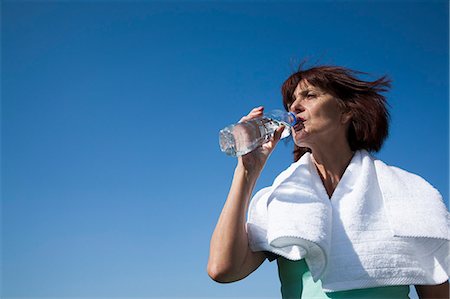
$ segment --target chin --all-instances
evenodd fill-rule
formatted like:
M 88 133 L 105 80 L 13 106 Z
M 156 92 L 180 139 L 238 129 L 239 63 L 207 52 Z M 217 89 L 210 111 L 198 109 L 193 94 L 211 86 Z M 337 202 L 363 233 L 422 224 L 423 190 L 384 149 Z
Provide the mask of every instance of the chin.
M 307 140 L 308 134 L 304 131 L 303 130 L 301 131 L 294 132 L 292 136 L 293 138 L 294 143 L 298 146 L 305 147 L 307 147 L 306 143 L 305 145 L 306 138 Z
M 304 143 L 303 140 L 302 140 L 299 138 L 293 138 L 294 144 L 300 147 L 308 147 L 307 144 Z
M 293 139 L 295 145 L 299 147 L 306 148 L 312 149 L 311 148 L 311 142 L 309 142 L 310 140 L 309 141 L 306 135 L 305 137 L 299 136 L 295 136 L 297 137 Z

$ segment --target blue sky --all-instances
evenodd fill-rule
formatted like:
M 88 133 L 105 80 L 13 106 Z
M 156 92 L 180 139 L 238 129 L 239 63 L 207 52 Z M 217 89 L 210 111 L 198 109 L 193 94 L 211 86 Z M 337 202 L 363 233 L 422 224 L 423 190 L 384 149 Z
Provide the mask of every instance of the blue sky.
M 374 78 L 386 74 L 393 79 L 393 89 L 387 94 L 392 118 L 390 135 L 383 149 L 376 156 L 391 164 L 421 175 L 438 188 L 448 204 L 449 24 L 449 1 L 248 1 L 164 2 L 142 1 L 1 1 L 1 69 L 2 297 L 128 297 L 169 298 L 280 297 L 276 263 L 266 263 L 253 275 L 235 284 L 222 285 L 211 282 L 205 271 L 211 233 L 226 197 L 236 160 L 221 153 L 218 144 L 218 131 L 260 104 L 270 109 L 281 108 L 280 86 L 303 58 L 319 63 L 340 65 L 370 73 Z M 257 184 L 256 189 L 269 185 L 277 174 L 291 163 L 292 141 L 279 143 Z

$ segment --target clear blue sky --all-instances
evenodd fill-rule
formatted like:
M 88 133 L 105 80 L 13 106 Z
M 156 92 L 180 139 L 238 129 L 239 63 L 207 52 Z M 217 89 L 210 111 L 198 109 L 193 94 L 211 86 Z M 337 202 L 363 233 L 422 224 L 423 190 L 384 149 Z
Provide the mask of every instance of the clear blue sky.
M 205 271 L 211 233 L 226 197 L 236 160 L 219 152 L 218 130 L 236 121 L 253 107 L 263 105 L 268 109 L 281 108 L 280 85 L 304 57 L 322 63 L 339 65 L 371 73 L 375 77 L 387 74 L 393 79 L 393 87 L 388 96 L 392 118 L 390 136 L 378 157 L 389 163 L 421 175 L 439 189 L 448 204 L 449 134 L 449 8 L 448 1 L 330 1 L 250 2 L 54 1 L 1 1 L 1 69 L 2 297 L 130 297 L 169 298 L 280 297 L 276 263 L 267 263 L 245 281 L 222 286 L 211 281 Z M 256 187 L 268 186 L 277 174 L 291 163 L 292 142 L 279 143 Z

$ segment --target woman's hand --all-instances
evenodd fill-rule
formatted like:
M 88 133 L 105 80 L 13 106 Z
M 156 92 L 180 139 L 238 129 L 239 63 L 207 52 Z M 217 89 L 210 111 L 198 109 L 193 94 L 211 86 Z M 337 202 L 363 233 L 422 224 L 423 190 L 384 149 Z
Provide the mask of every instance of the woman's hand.
M 268 158 L 274 149 L 276 145 L 280 139 L 285 126 L 282 126 L 275 131 L 273 139 L 265 143 L 251 152 L 239 157 L 238 160 L 238 167 L 242 167 L 248 172 L 252 174 L 259 175 L 263 168 Z M 252 109 L 249 114 L 241 118 L 240 122 L 248 121 L 255 118 L 262 117 L 264 110 L 263 106 Z

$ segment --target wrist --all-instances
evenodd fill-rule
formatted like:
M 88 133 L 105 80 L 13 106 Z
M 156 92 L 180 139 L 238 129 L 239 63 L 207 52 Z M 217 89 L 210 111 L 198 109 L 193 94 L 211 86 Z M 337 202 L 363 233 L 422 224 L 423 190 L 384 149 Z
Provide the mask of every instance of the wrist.
M 250 168 L 245 166 L 243 162 L 242 164 L 242 161 L 239 161 L 235 169 L 235 174 L 239 174 L 245 177 L 247 181 L 256 181 L 256 180 L 259 176 L 262 170 L 262 168 L 256 167 L 252 167 Z

